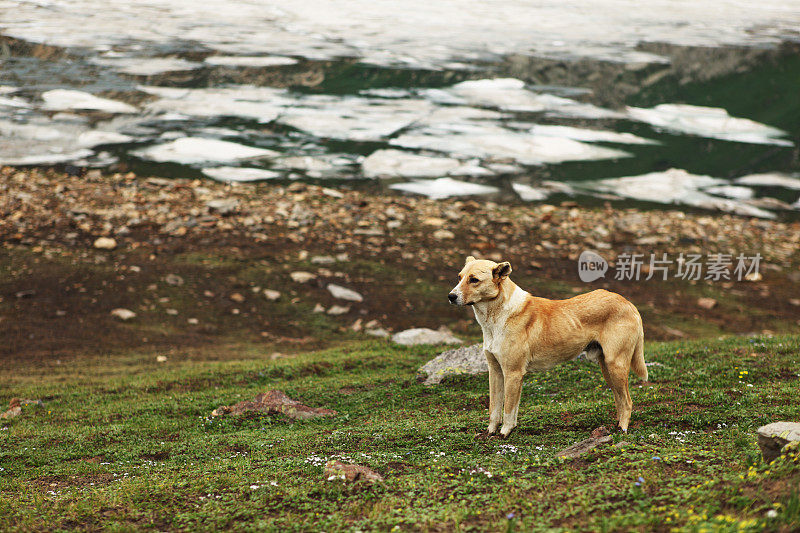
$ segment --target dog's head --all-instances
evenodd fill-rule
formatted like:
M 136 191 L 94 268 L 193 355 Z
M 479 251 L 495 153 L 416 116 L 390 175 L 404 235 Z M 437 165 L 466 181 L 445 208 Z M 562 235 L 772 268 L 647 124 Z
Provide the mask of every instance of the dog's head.
M 512 270 L 509 262 L 498 263 L 487 260 L 477 260 L 470 255 L 458 276 L 458 283 L 448 295 L 450 303 L 456 305 L 471 305 L 478 302 L 496 298 L 500 293 L 502 282 L 507 279 Z

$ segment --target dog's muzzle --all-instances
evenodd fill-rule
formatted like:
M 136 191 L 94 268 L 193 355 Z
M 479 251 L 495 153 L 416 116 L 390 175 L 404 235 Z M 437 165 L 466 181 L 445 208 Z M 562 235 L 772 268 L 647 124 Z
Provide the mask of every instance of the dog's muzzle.
M 456 304 L 458 299 L 458 295 L 454 293 L 449 293 L 448 298 L 450 303 L 452 304 Z

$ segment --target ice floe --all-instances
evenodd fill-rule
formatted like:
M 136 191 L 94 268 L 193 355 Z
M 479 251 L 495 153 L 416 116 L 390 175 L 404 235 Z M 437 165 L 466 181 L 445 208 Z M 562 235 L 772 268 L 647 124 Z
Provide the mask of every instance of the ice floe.
M 453 175 L 467 176 L 492 175 L 491 171 L 479 166 L 476 161 L 465 162 L 452 158 L 417 154 L 393 149 L 384 149 L 371 153 L 362 163 L 362 170 L 365 176 L 370 178 L 381 177 L 391 178 L 398 177 L 414 178 Z
M 204 59 L 204 63 L 214 66 L 251 67 L 263 67 L 284 66 L 298 64 L 297 60 L 292 58 L 279 56 L 223 56 L 215 55 Z
M 500 190 L 495 187 L 456 180 L 447 177 L 430 180 L 418 180 L 407 183 L 391 184 L 390 188 L 406 192 L 422 195 L 434 199 L 442 199 L 457 196 L 482 195 L 495 193 Z
M 82 110 L 101 111 L 111 113 L 135 113 L 138 111 L 136 107 L 119 101 L 97 97 L 89 93 L 81 91 L 65 89 L 56 89 L 45 92 L 41 95 L 44 102 L 44 108 L 52 110 Z
M 495 125 L 461 124 L 452 125 L 415 130 L 390 140 L 390 144 L 407 148 L 423 149 L 440 152 L 462 157 L 497 158 L 510 158 L 522 164 L 534 165 L 567 161 L 613 159 L 632 155 L 620 150 L 597 146 L 566 138 L 537 136 L 513 131 Z
M 773 213 L 734 199 L 720 197 L 709 194 L 707 190 L 727 185 L 726 180 L 709 176 L 691 174 L 681 169 L 670 169 L 663 172 L 655 172 L 642 175 L 607 179 L 590 182 L 574 183 L 574 187 L 615 194 L 619 196 L 645 201 L 669 204 L 681 204 L 751 216 L 766 218 L 776 218 Z
M 763 144 L 770 144 L 782 146 L 793 146 L 792 141 L 779 138 L 786 135 L 784 131 L 748 119 L 733 117 L 724 109 L 683 104 L 663 104 L 650 108 L 627 107 L 630 118 L 650 124 L 658 128 L 705 137 L 744 143 Z
M 586 129 L 568 126 L 554 125 L 534 125 L 528 130 L 532 135 L 565 138 L 588 142 L 604 142 L 622 144 L 659 144 L 657 141 L 640 137 L 630 133 L 605 130 Z
M 122 73 L 140 76 L 150 76 L 170 72 L 190 71 L 202 67 L 201 63 L 193 62 L 178 58 L 127 57 L 100 57 L 92 60 L 93 63 L 111 68 Z
M 359 141 L 371 141 L 380 140 L 391 135 L 424 117 L 432 111 L 434 105 L 424 100 L 416 99 L 401 99 L 397 100 L 354 97 L 343 98 L 325 95 L 316 95 L 300 99 L 277 118 L 278 122 L 306 132 L 318 137 Z
M 280 177 L 281 173 L 265 169 L 224 166 L 220 167 L 203 168 L 201 173 L 217 181 L 230 182 L 248 182 L 272 179 Z
M 12 96 L 0 96 L 0 106 L 8 107 L 21 108 L 30 108 L 31 104 L 26 100 L 20 97 Z
M 131 152 L 133 155 L 146 159 L 159 162 L 171 162 L 189 164 L 213 161 L 233 161 L 237 160 L 276 157 L 279 153 L 269 150 L 221 140 L 193 137 L 183 137 L 170 142 L 149 147 Z
M 427 89 L 419 91 L 420 95 L 440 104 L 461 105 L 488 107 L 511 112 L 546 112 L 550 115 L 555 115 L 595 119 L 600 118 L 618 118 L 625 116 L 618 112 L 601 108 L 596 106 L 549 94 L 537 93 L 528 89 L 522 80 L 511 78 L 496 78 L 465 81 L 444 89 Z
M 511 185 L 513 189 L 523 201 L 540 201 L 546 199 L 549 195 L 549 191 L 543 188 L 539 188 L 520 183 L 512 183 Z
M 183 116 L 213 117 L 218 116 L 235 116 L 253 119 L 263 122 L 269 122 L 275 119 L 285 107 L 294 103 L 294 99 L 286 98 L 286 90 L 251 86 L 239 86 L 223 88 L 195 89 L 185 89 L 145 86 L 140 86 L 140 90 L 161 98 L 146 105 L 146 110 L 153 113 L 176 114 Z
M 762 173 L 743 176 L 734 180 L 737 184 L 755 186 L 772 186 L 800 190 L 800 178 L 791 176 L 781 173 Z
M 82 120 L 55 120 L 35 115 L 26 123 L 0 119 L 0 136 L 4 140 L 0 145 L 0 164 L 11 165 L 24 165 L 53 164 L 74 161 L 92 156 L 93 152 L 89 148 L 103 144 L 112 144 L 131 141 L 130 137 L 113 131 L 97 130 L 90 130 Z M 109 122 L 98 126 L 112 127 Z
M 134 141 L 133 137 L 113 131 L 92 130 L 81 133 L 76 140 L 80 146 L 87 147 L 89 148 L 101 145 L 117 144 L 128 143 Z

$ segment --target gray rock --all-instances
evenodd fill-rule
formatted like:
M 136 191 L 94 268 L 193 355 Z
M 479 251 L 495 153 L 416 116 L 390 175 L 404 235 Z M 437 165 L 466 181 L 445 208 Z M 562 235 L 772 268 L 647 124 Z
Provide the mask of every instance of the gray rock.
M 398 344 L 405 345 L 438 344 L 460 344 L 464 342 L 447 331 L 435 330 L 424 328 L 413 328 L 393 334 L 392 341 Z
M 765 461 L 770 462 L 780 456 L 790 443 L 800 443 L 800 423 L 783 421 L 781 422 L 775 422 L 758 428 L 758 443 Z M 792 444 L 792 447 L 797 447 L 799 444 Z
M 107 237 L 100 237 L 94 241 L 93 246 L 97 249 L 112 250 L 117 247 L 117 243 L 115 239 Z
M 488 364 L 483 353 L 482 344 L 475 344 L 467 347 L 463 347 L 443 352 L 420 368 L 419 373 L 425 377 L 424 384 L 429 385 L 438 384 L 444 377 L 452 375 L 475 375 L 488 372 Z

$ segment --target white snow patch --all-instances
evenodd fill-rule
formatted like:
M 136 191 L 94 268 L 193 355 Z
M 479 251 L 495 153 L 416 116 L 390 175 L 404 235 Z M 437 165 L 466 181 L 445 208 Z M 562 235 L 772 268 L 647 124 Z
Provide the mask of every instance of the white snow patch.
M 279 56 L 220 56 L 216 55 L 205 58 L 204 62 L 210 65 L 217 66 L 252 67 L 260 67 L 283 66 L 297 64 L 297 60 L 292 58 Z
M 223 166 L 224 167 L 203 168 L 201 173 L 215 180 L 225 182 L 247 182 L 271 179 L 279 177 L 280 173 L 266 169 Z
M 787 135 L 784 131 L 748 119 L 731 117 L 725 109 L 681 104 L 662 104 L 651 109 L 628 107 L 628 112 L 631 118 L 650 124 L 656 127 L 679 132 L 728 141 L 757 144 L 769 144 L 783 146 L 793 146 L 792 141 L 778 138 Z
M 513 189 L 520 197 L 524 201 L 540 201 L 546 199 L 549 195 L 549 191 L 543 188 L 538 188 L 519 183 L 512 183 L 511 185 Z
M 138 111 L 135 107 L 125 103 L 109 99 L 97 97 L 91 94 L 82 91 L 63 89 L 55 89 L 42 94 L 45 109 L 56 110 L 91 110 L 102 111 L 110 113 L 135 113 Z
M 119 72 L 133 75 L 144 76 L 148 76 L 160 74 L 167 72 L 177 72 L 194 70 L 201 67 L 201 63 L 193 62 L 178 58 L 117 57 L 100 57 L 92 60 L 93 63 L 103 66 L 107 66 Z
M 490 194 L 498 192 L 496 187 L 455 180 L 448 177 L 445 177 L 432 180 L 419 180 L 407 183 L 392 184 L 389 188 L 421 195 L 434 199 L 442 199 L 455 196 L 479 195 Z
M 142 158 L 159 162 L 172 162 L 188 164 L 210 161 L 230 161 L 271 157 L 275 157 L 280 154 L 271 150 L 247 146 L 240 144 L 221 140 L 193 137 L 183 137 L 170 142 L 149 147 L 131 152 L 132 154 Z
M 753 174 L 740 177 L 734 180 L 737 184 L 755 186 L 773 186 L 786 188 L 800 190 L 800 178 L 780 173 L 764 173 L 762 174 Z

